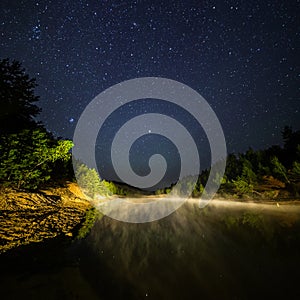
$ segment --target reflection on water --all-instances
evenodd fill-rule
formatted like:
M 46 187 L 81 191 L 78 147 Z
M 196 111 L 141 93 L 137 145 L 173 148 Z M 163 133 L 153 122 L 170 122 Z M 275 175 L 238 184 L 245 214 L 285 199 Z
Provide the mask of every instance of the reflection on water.
M 64 246 L 60 243 L 22 250 L 22 254 L 11 255 L 0 261 L 5 266 L 0 285 L 2 293 L 8 299 L 23 298 L 44 299 L 174 299 L 277 299 L 281 296 L 287 299 L 300 299 L 298 284 L 300 276 L 300 206 L 284 205 L 231 205 L 214 202 L 202 210 L 195 204 L 187 203 L 173 214 L 166 218 L 155 222 L 142 224 L 131 224 L 115 221 L 107 217 L 99 219 L 86 239 L 70 246 Z

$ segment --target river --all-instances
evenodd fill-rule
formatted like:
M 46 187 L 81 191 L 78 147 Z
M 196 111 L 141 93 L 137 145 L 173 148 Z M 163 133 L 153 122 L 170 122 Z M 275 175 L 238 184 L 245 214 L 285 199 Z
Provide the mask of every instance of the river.
M 1 270 L 0 286 L 2 299 L 190 299 L 300 299 L 299 279 L 300 275 L 300 206 L 293 202 L 282 204 L 272 203 L 262 204 L 214 200 L 202 210 L 196 203 L 187 203 L 170 216 L 155 222 L 140 224 L 133 224 L 117 221 L 105 216 L 99 217 L 88 236 L 84 239 L 70 244 L 61 239 L 37 245 L 30 245 L 0 256 Z

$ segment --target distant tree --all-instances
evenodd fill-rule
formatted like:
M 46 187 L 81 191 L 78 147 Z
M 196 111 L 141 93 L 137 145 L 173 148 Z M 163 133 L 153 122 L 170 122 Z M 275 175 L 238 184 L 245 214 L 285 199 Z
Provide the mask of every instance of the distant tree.
M 0 134 L 7 133 L 15 133 L 24 129 L 35 128 L 37 125 L 35 118 L 41 110 L 35 104 L 39 98 L 34 93 L 34 89 L 36 86 L 35 79 L 30 79 L 28 75 L 27 75 L 19 62 L 15 61 L 10 62 L 9 59 L 2 59 L 0 62 Z
M 232 180 L 237 178 L 237 176 L 240 176 L 242 171 L 242 166 L 239 161 L 236 155 L 234 154 L 229 154 L 227 158 L 226 167 L 225 173 L 228 180 Z
M 300 163 L 299 162 L 295 162 L 293 163 L 293 167 L 292 171 L 295 175 L 300 176 Z
M 254 188 L 253 184 L 252 184 L 248 182 L 243 178 L 241 177 L 239 177 L 235 180 L 233 180 L 233 183 L 238 194 L 241 195 L 251 193 L 253 192 Z
M 105 187 L 106 187 L 109 192 L 109 194 L 119 194 L 120 192 L 119 188 L 112 182 L 111 182 L 104 180 L 102 182 Z
M 164 189 L 158 189 L 155 191 L 155 195 L 159 195 L 164 194 Z
M 289 183 L 289 180 L 287 176 L 287 171 L 283 164 L 282 164 L 276 156 L 275 156 L 271 158 L 271 162 L 273 166 L 273 170 L 274 176 L 275 174 L 277 178 L 284 181 L 285 183 Z
M 241 162 L 243 167 L 242 170 L 242 175 L 237 177 L 236 180 L 232 181 L 238 194 L 243 194 L 252 193 L 254 189 L 254 185 L 257 181 L 257 177 L 253 170 L 252 171 L 252 166 L 250 161 L 244 158 L 239 161 Z
M 245 159 L 251 163 L 251 169 L 256 171 L 258 170 L 258 166 L 260 162 L 261 158 L 261 152 L 259 151 L 255 151 L 250 147 L 243 156 Z
M 242 177 L 248 182 L 252 184 L 253 184 L 257 181 L 257 177 L 253 169 L 251 162 L 247 160 L 244 160 L 243 162 Z
M 198 188 L 200 187 L 201 183 L 199 180 L 198 176 L 189 175 L 179 180 L 176 184 L 176 193 L 183 196 L 190 195 L 190 194 L 195 195 L 199 193 L 199 189 Z M 163 193 L 167 193 L 167 188 L 163 189 L 162 188 Z M 172 185 L 170 188 L 170 193 L 172 189 Z
M 84 191 L 86 195 L 92 198 L 96 197 L 98 195 L 104 195 L 106 196 L 111 194 L 107 184 L 102 181 L 101 180 L 96 170 L 94 169 L 88 168 L 85 164 L 78 162 L 76 164 L 75 173 L 77 181 L 79 185 Z
M 193 197 L 197 197 L 202 195 L 200 194 L 202 194 L 204 190 L 204 186 L 203 185 L 201 182 L 201 175 L 199 176 L 193 191 L 192 194 Z
M 284 148 L 278 145 L 274 145 L 265 150 L 260 150 L 256 151 L 250 148 L 243 154 L 229 154 L 227 160 L 225 174 L 221 183 L 220 192 L 232 192 L 233 188 L 240 195 L 250 193 L 254 193 L 259 194 L 261 187 L 258 183 L 263 183 L 265 179 L 272 176 L 288 184 L 287 187 L 298 184 L 300 176 L 300 130 L 294 132 L 291 127 L 286 127 L 282 130 L 282 135 L 284 143 Z M 210 170 L 204 170 L 206 171 L 201 173 L 195 189 L 192 195 L 199 195 L 200 186 L 204 186 L 210 172 Z M 214 176 L 214 184 L 220 182 L 218 176 Z
M 213 183 L 218 186 L 222 185 L 227 183 L 227 176 L 225 175 L 221 176 L 219 172 L 216 172 L 216 173 L 213 179 Z
M 171 193 L 172 189 L 170 188 L 165 188 L 165 192 L 164 190 L 165 194 L 167 194 Z
M 292 167 L 293 162 L 300 159 L 300 154 L 298 148 L 300 144 L 300 130 L 296 131 L 293 131 L 291 127 L 286 126 L 283 131 L 282 134 L 284 142 L 284 155 L 281 159 L 279 156 L 279 158 L 287 169 L 293 168 Z
M 206 193 L 204 185 L 202 184 L 200 180 L 198 180 L 196 184 L 192 193 L 193 198 L 194 197 L 198 197 L 206 195 L 208 193 Z
M 275 156 L 281 161 L 283 161 L 284 160 L 286 155 L 283 148 L 278 145 L 274 145 L 263 151 L 262 157 L 262 161 L 261 162 L 267 172 L 268 169 L 270 172 L 270 174 L 265 174 L 268 175 L 272 175 L 272 170 L 273 166 L 270 160 L 270 158 L 274 157 Z
M 282 137 L 284 141 L 285 146 L 292 137 L 293 133 L 293 132 L 292 128 L 289 126 L 285 126 L 281 133 L 282 133 Z

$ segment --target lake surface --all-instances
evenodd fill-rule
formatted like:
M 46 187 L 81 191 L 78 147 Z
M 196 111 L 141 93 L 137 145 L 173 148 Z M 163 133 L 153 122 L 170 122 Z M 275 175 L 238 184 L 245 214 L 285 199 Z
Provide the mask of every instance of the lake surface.
M 113 220 L 108 217 L 99 218 L 88 236 L 83 240 L 70 244 L 58 240 L 38 245 L 31 245 L 4 255 L 0 256 L 1 268 L 0 286 L 2 299 L 300 299 L 300 205 L 290 204 L 281 205 L 271 204 L 250 204 L 226 202 L 214 200 L 202 210 L 197 204 L 187 203 L 170 216 L 158 221 L 142 224 L 130 224 Z

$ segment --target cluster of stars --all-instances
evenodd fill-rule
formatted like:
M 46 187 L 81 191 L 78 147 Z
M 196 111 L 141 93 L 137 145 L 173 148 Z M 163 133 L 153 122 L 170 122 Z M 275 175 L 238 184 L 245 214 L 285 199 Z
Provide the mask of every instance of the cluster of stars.
M 37 78 L 38 87 L 37 92 L 41 97 L 40 104 L 43 110 L 41 117 L 51 131 L 58 132 L 60 136 L 71 138 L 76 122 L 85 106 L 100 92 L 112 85 L 131 78 L 147 76 L 161 76 L 177 80 L 189 85 L 200 93 L 211 105 L 218 115 L 229 143 L 228 148 L 243 151 L 250 145 L 257 149 L 281 142 L 280 132 L 283 125 L 292 125 L 295 129 L 299 128 L 299 81 L 300 77 L 299 58 L 296 51 L 299 38 L 299 3 L 292 1 L 211 1 L 202 2 L 170 1 L 155 3 L 148 1 L 113 1 L 54 1 L 13 1 L 2 8 L 1 33 L 1 56 L 20 60 L 32 76 Z

